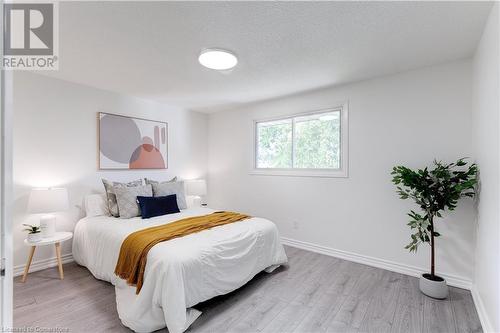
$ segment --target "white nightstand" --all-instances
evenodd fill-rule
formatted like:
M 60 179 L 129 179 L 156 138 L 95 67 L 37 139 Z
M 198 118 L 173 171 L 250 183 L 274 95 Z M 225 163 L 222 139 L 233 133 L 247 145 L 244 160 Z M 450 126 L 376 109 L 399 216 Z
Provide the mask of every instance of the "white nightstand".
M 74 236 L 72 232 L 56 232 L 54 236 L 48 238 L 44 238 L 38 242 L 29 242 L 26 238 L 24 241 L 25 245 L 31 246 L 30 252 L 26 266 L 22 278 L 22 282 L 26 281 L 27 276 L 32 260 L 35 250 L 37 246 L 42 246 L 46 245 L 55 244 L 56 253 L 58 264 L 60 279 L 64 279 L 64 276 L 61 258 L 61 250 L 60 243 L 70 239 Z

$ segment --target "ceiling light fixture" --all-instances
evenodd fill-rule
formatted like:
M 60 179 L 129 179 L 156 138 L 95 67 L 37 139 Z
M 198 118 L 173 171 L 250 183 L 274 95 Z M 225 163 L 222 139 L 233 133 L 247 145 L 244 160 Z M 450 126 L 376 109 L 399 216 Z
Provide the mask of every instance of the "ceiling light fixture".
M 238 62 L 238 60 L 235 54 L 229 51 L 221 49 L 207 49 L 201 52 L 198 59 L 201 65 L 210 69 L 219 70 L 227 70 L 235 67 Z

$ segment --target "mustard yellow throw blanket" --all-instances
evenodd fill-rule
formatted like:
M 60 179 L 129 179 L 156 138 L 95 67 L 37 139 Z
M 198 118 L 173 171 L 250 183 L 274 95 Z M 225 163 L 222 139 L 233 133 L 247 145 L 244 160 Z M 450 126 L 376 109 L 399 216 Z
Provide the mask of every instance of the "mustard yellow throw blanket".
M 148 228 L 131 233 L 122 243 L 119 256 L 114 273 L 121 278 L 126 280 L 131 285 L 136 285 L 136 294 L 139 293 L 142 287 L 148 252 L 155 245 L 161 242 L 198 232 L 215 227 L 239 221 L 250 218 L 248 215 L 231 212 L 221 211 L 210 214 L 182 219 L 168 224 Z

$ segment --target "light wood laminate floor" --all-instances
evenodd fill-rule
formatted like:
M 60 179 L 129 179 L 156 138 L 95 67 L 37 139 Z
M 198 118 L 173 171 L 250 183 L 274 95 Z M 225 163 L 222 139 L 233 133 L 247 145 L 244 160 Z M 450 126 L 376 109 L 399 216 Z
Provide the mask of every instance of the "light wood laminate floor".
M 442 301 L 431 299 L 421 294 L 418 289 L 418 279 L 404 275 L 302 250 L 286 247 L 290 265 L 278 269 L 271 274 L 261 273 L 239 290 L 195 306 L 204 313 L 190 328 L 187 332 L 284 332 L 483 332 L 469 291 L 451 287 L 449 298 Z M 121 325 L 116 309 L 114 288 L 111 284 L 97 280 L 84 268 L 73 263 L 65 265 L 65 279 L 60 282 L 57 267 L 29 274 L 27 282 L 23 284 L 16 277 L 14 291 L 14 323 L 16 327 L 52 327 L 67 328 L 71 332 L 130 332 L 127 328 Z

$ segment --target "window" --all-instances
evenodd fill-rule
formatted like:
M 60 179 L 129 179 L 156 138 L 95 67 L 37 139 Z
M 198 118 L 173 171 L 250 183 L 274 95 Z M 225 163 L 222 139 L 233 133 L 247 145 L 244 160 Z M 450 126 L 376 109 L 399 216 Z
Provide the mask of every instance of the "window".
M 263 121 L 255 121 L 255 151 L 254 168 L 252 173 L 257 174 L 303 176 L 341 177 L 347 177 L 347 105 L 336 108 Z

